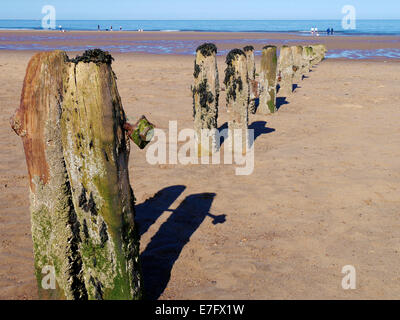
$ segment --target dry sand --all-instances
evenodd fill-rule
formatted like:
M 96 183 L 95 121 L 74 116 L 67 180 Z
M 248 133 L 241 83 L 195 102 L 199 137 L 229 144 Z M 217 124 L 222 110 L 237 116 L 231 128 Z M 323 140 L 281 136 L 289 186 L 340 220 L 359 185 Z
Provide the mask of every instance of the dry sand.
M 234 167 L 229 165 L 192 166 L 174 165 L 152 166 L 146 162 L 145 152 L 133 146 L 130 163 L 130 175 L 137 201 L 137 218 L 140 223 L 142 236 L 141 246 L 147 294 L 150 299 L 394 299 L 400 298 L 400 230 L 398 226 L 400 202 L 399 194 L 400 186 L 400 92 L 398 88 L 400 77 L 399 61 L 350 61 L 328 60 L 318 66 L 273 116 L 251 116 L 252 128 L 256 128 L 255 155 L 255 172 L 249 176 L 236 176 Z M 0 144 L 0 299 L 37 299 L 36 283 L 34 278 L 27 173 L 21 140 L 10 130 L 9 119 L 18 105 L 26 66 L 33 52 L 0 52 Z M 114 70 L 118 77 L 118 86 L 125 110 L 131 121 L 144 114 L 161 129 L 168 129 L 168 120 L 177 120 L 180 129 L 193 127 L 191 88 L 194 57 L 123 54 L 115 54 Z M 357 268 L 357 290 L 347 291 L 342 289 L 342 268 L 347 264 Z M 219 126 L 228 120 L 223 93 L 221 99 Z M 224 69 L 224 57 L 218 57 L 221 76 Z

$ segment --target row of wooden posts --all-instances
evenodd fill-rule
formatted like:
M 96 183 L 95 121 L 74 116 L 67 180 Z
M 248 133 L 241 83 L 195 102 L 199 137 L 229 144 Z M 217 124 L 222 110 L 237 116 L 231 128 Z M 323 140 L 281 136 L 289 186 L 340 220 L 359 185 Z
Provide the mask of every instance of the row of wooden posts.
M 30 189 L 30 206 L 36 275 L 40 299 L 141 299 L 143 295 L 143 281 L 139 257 L 139 240 L 138 229 L 135 219 L 135 197 L 130 185 L 128 162 L 130 149 L 129 136 L 139 148 L 143 148 L 152 139 L 154 126 L 143 117 L 133 126 L 128 124 L 117 87 L 116 77 L 111 66 L 113 57 L 99 49 L 87 50 L 82 56 L 70 59 L 64 51 L 44 52 L 37 54 L 31 59 L 27 68 L 22 91 L 20 106 L 11 120 L 11 126 L 23 142 L 27 165 Z M 255 81 L 254 51 L 250 46 L 243 50 L 232 50 L 228 55 L 224 82 L 226 87 L 228 109 L 231 117 L 229 127 L 247 130 L 249 109 L 254 111 L 253 101 L 259 96 L 260 102 L 259 113 L 275 112 L 276 108 L 276 81 L 279 76 L 282 89 L 291 82 L 294 74 L 303 72 L 323 59 L 325 47 L 304 47 L 300 63 L 295 62 L 300 58 L 300 47 L 282 47 L 279 64 L 277 58 L 276 47 L 268 46 L 263 49 L 259 85 Z M 220 90 L 216 58 L 217 48 L 211 44 L 205 44 L 197 49 L 194 77 L 196 82 L 193 88 L 195 129 L 217 129 L 218 106 Z
M 227 54 L 224 83 L 226 93 L 227 107 L 230 118 L 228 126 L 230 132 L 239 129 L 247 132 L 249 119 L 249 113 L 269 114 L 277 111 L 276 100 L 278 83 L 280 88 L 280 94 L 286 97 L 292 93 L 294 83 L 298 83 L 311 68 L 325 58 L 326 48 L 323 44 L 309 46 L 281 46 L 279 60 L 276 46 L 269 45 L 264 47 L 262 51 L 261 64 L 258 82 L 256 78 L 256 69 L 253 46 L 246 46 L 243 50 L 234 49 Z M 202 156 L 212 155 L 217 150 L 216 135 L 214 134 L 218 128 L 217 124 L 220 88 L 216 54 L 217 56 L 217 47 L 211 43 L 205 43 L 197 48 L 194 70 L 194 86 L 192 86 L 194 115 L 194 124 L 199 153 Z M 242 150 L 247 146 L 247 136 L 244 132 Z M 209 136 L 208 141 L 204 139 L 204 132 L 208 132 Z M 257 98 L 259 103 L 257 108 L 256 103 Z M 203 139 L 199 138 L 203 135 Z

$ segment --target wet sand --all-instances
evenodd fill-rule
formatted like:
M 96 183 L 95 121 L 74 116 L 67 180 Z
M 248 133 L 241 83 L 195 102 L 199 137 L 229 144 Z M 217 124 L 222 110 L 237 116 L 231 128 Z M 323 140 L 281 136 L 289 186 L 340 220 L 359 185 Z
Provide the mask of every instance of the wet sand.
M 199 32 L 143 32 L 115 31 L 111 32 L 101 31 L 73 31 L 64 33 L 57 31 L 0 31 L 0 49 L 19 50 L 52 50 L 59 48 L 68 51 L 79 51 L 89 48 L 99 47 L 114 52 L 126 52 L 193 55 L 196 47 L 206 41 L 215 43 L 218 47 L 220 53 L 225 54 L 230 50 L 237 47 L 241 48 L 250 44 L 260 51 L 267 43 L 280 46 L 284 44 L 293 45 L 305 45 L 319 43 L 325 44 L 329 50 L 359 50 L 400 49 L 400 38 L 396 36 L 320 36 L 302 35 L 279 33 L 231 33 L 221 32 L 217 33 Z
M 249 176 L 236 176 L 232 165 L 170 165 L 150 166 L 146 160 L 146 152 L 132 147 L 129 170 L 131 181 L 137 200 L 137 219 L 140 224 L 142 258 L 147 296 L 152 299 L 397 299 L 400 295 L 400 232 L 398 227 L 400 178 L 399 80 L 400 64 L 398 60 L 385 61 L 356 61 L 328 59 L 315 68 L 287 100 L 281 100 L 280 112 L 269 116 L 251 116 L 250 123 L 256 132 L 254 173 Z M 36 282 L 34 278 L 27 173 L 21 140 L 10 130 L 9 119 L 18 105 L 26 67 L 33 51 L 0 51 L 0 142 L 2 151 L 0 157 L 0 299 L 37 299 Z M 193 77 L 193 56 L 126 54 L 116 54 L 113 68 L 118 78 L 118 87 L 126 113 L 133 120 L 144 114 L 160 128 L 167 129 L 169 120 L 178 120 L 178 129 L 193 128 L 191 88 Z M 357 271 L 357 290 L 343 291 L 341 269 L 346 265 L 354 265 Z M 337 37 L 328 45 L 370 47 L 370 42 L 354 42 Z M 221 93 L 219 125 L 223 126 L 228 120 L 225 105 L 225 96 Z M 185 37 L 211 40 L 211 35 L 168 34 L 169 37 Z M 221 79 L 224 71 L 224 57 L 218 57 Z M 153 37 L 145 32 L 137 37 Z M 239 40 L 242 35 L 229 35 Z

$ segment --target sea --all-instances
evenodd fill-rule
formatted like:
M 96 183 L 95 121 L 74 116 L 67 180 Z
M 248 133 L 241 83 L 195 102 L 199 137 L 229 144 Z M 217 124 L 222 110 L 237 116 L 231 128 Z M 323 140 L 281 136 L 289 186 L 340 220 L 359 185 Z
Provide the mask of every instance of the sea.
M 114 30 L 122 29 L 128 31 L 135 31 L 142 29 L 145 31 L 187 31 L 210 32 L 270 32 L 301 33 L 308 34 L 312 28 L 318 28 L 319 32 L 324 32 L 329 28 L 333 28 L 336 34 L 343 35 L 400 35 L 400 20 L 356 20 L 356 28 L 348 30 L 343 29 L 341 20 L 57 20 L 56 24 L 57 28 L 60 26 L 67 31 L 78 30 L 84 31 L 97 30 L 99 25 L 102 30 L 110 29 L 112 25 Z M 38 30 L 42 29 L 42 20 L 0 20 L 0 29 L 13 30 Z
M 400 42 L 400 20 L 356 20 L 355 29 L 344 29 L 341 20 L 56 20 L 56 29 L 61 29 L 67 31 L 93 31 L 97 30 L 130 31 L 136 31 L 141 30 L 146 31 L 179 32 L 191 31 L 196 32 L 248 32 L 293 34 L 312 37 L 311 28 L 317 28 L 320 35 L 325 37 L 328 28 L 334 30 L 333 36 L 398 36 Z M 132 41 L 131 45 L 127 43 L 112 46 L 105 48 L 111 51 L 130 52 L 140 52 L 158 54 L 176 53 L 181 54 L 193 54 L 193 48 L 197 43 L 186 41 L 175 43 L 159 41 L 153 43 L 149 41 L 138 43 Z M 394 49 L 360 50 L 335 50 L 328 52 L 327 58 L 367 59 L 377 58 L 400 59 L 400 50 L 393 45 Z M 36 43 L 34 48 L 23 43 L 12 43 L 12 39 L 8 39 L 3 33 L 0 37 L 0 50 L 43 50 L 62 49 L 68 51 L 77 51 L 89 49 L 90 46 L 55 48 L 45 42 Z M 43 30 L 41 20 L 0 20 L 0 30 Z M 310 38 L 310 43 L 314 42 Z

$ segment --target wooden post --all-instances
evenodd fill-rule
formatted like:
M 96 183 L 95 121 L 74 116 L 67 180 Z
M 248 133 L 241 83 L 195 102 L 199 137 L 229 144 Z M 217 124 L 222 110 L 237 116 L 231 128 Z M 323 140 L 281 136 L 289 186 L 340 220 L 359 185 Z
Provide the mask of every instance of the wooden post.
M 302 80 L 302 76 L 303 64 L 304 64 L 303 59 L 303 47 L 299 45 L 300 46 L 293 46 L 291 47 L 293 58 L 293 67 L 294 75 L 293 82 L 297 84 Z
M 217 47 L 213 44 L 207 43 L 198 47 L 196 51 L 196 58 L 194 68 L 194 87 L 192 85 L 194 126 L 199 156 L 207 156 L 211 155 L 218 150 L 217 135 L 216 136 L 218 114 L 219 94 L 220 90 L 219 85 L 219 80 L 216 56 L 217 52 Z
M 277 46 L 267 46 L 263 48 L 261 61 L 260 82 L 260 102 L 258 110 L 262 114 L 273 113 L 277 111 L 276 106 L 276 98 L 277 76 Z
M 228 53 L 226 60 L 227 66 L 225 73 L 225 78 L 224 83 L 226 87 L 227 100 L 227 104 L 230 115 L 230 119 L 228 123 L 229 133 L 232 138 L 233 143 L 239 139 L 239 134 L 241 135 L 242 149 L 243 154 L 247 152 L 248 142 L 248 118 L 249 96 L 249 85 L 247 67 L 247 61 L 245 53 L 239 49 L 234 49 Z
M 327 51 L 326 46 L 322 44 L 318 44 L 318 45 L 312 45 L 314 57 L 312 61 L 313 66 L 314 65 L 318 64 L 324 60 L 325 59 L 325 55 Z
M 254 47 L 252 46 L 247 46 L 243 48 L 243 50 L 246 56 L 247 62 L 247 69 L 250 88 L 250 93 L 249 112 L 253 114 L 257 113 L 256 112 L 256 98 L 258 98 L 258 84 L 256 81 L 256 68 L 254 54 Z
M 303 62 L 304 60 L 303 74 L 306 74 L 310 72 L 312 66 L 311 62 L 313 59 L 314 54 L 313 52 L 313 48 L 310 46 L 307 46 L 303 47 Z
M 293 66 L 294 64 L 292 51 L 290 47 L 286 46 L 282 46 L 281 49 L 279 59 L 279 73 L 281 81 L 280 82 L 280 95 L 287 97 L 292 94 L 293 88 L 293 81 L 294 73 Z
M 82 260 L 78 249 L 80 238 L 78 221 L 71 199 L 71 188 L 67 175 L 63 153 L 60 126 L 61 105 L 64 91 L 64 82 L 67 66 L 65 62 L 67 58 L 66 54 L 60 51 L 49 53 L 36 54 L 30 61 L 26 72 L 21 99 L 20 106 L 15 115 L 11 120 L 12 127 L 22 139 L 27 162 L 30 191 L 31 228 L 34 248 L 35 271 L 40 299 L 87 299 L 87 292 L 84 285 L 82 270 Z M 51 276 L 55 272 L 55 289 L 47 290 L 42 285 L 43 276 L 42 271 Z
M 24 83 L 20 107 L 12 121 L 12 127 L 23 139 L 30 181 L 31 200 L 32 231 L 35 259 L 35 270 L 41 299 L 140 299 L 142 295 L 142 285 L 139 258 L 139 240 L 134 219 L 134 196 L 130 186 L 128 172 L 129 140 L 123 127 L 126 119 L 118 92 L 115 77 L 111 67 L 112 57 L 107 53 L 97 49 L 85 52 L 83 56 L 70 60 L 63 51 L 36 54 L 29 63 Z M 42 286 L 44 268 L 55 270 L 56 290 L 45 290 Z

